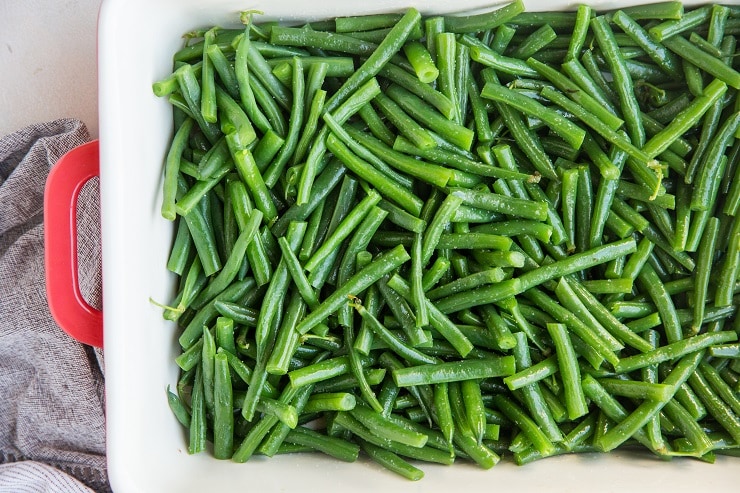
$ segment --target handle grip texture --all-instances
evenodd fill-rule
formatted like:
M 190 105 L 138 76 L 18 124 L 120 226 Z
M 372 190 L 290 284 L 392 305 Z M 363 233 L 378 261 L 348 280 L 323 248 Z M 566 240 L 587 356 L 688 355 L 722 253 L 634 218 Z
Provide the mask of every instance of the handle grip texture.
M 80 342 L 92 346 L 103 347 L 103 312 L 93 307 L 84 299 L 79 286 L 77 242 L 77 204 L 79 195 L 84 185 L 91 179 L 99 175 L 99 142 L 95 140 L 71 150 L 61 157 L 50 172 L 46 183 L 44 203 L 45 259 L 47 299 L 52 316 L 62 329 L 69 335 Z

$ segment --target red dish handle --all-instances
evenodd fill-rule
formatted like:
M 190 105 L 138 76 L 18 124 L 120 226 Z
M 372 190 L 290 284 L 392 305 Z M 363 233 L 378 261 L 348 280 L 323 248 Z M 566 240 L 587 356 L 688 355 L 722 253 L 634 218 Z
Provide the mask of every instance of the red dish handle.
M 52 316 L 64 331 L 78 341 L 92 346 L 103 347 L 103 312 L 91 306 L 83 297 L 80 289 L 78 275 L 77 234 L 77 203 L 80 192 L 87 181 L 99 175 L 99 142 L 95 140 L 72 149 L 60 158 L 51 170 L 46 183 L 44 204 L 45 238 L 45 259 L 47 298 Z

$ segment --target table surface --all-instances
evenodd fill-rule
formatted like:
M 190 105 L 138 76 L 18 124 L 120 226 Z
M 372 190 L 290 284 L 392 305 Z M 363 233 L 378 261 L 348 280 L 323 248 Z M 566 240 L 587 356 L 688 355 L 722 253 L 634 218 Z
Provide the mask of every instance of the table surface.
M 0 137 L 31 124 L 48 121 L 63 117 L 77 118 L 85 123 L 94 139 L 98 136 L 96 38 L 98 13 L 101 0 L 42 0 L 0 1 Z

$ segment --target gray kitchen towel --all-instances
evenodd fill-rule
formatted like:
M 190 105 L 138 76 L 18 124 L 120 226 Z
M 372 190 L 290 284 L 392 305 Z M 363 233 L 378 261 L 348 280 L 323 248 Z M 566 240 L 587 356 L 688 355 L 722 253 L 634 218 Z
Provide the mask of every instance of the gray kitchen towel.
M 81 491 L 110 491 L 106 467 L 103 351 L 76 342 L 60 329 L 50 314 L 45 289 L 43 203 L 45 182 L 50 169 L 64 153 L 91 138 L 83 122 L 72 119 L 61 119 L 21 129 L 0 139 L 0 493 L 30 491 L 58 492 Z M 100 278 L 99 210 L 97 179 L 84 187 L 78 206 L 80 281 L 83 294 L 91 305 L 101 307 Z

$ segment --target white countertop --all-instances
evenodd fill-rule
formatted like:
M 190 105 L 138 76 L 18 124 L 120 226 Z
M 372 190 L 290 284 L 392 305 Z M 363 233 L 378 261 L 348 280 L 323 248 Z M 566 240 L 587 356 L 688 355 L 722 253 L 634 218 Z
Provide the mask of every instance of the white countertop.
M 62 117 L 72 117 L 84 121 L 94 139 L 98 136 L 96 35 L 98 11 L 102 0 L 0 0 L 0 137 L 30 124 L 47 121 Z

